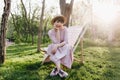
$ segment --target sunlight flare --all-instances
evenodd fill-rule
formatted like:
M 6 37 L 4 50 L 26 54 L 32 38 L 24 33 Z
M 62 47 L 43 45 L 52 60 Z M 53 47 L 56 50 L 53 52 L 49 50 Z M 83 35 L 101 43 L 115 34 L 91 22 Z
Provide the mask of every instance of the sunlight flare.
M 115 5 L 107 4 L 96 4 L 98 5 L 94 5 L 93 8 L 93 14 L 103 21 L 104 23 L 109 24 L 115 20 L 116 19 L 117 9 Z

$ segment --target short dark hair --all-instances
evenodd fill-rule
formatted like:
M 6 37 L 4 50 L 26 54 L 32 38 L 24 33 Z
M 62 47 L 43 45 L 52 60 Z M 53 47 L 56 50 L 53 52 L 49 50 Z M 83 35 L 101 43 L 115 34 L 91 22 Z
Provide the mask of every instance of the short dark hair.
M 63 23 L 64 25 L 66 22 L 66 18 L 65 17 L 61 15 L 62 16 L 57 16 L 52 19 L 51 22 L 52 26 L 56 21 Z
M 64 22 L 63 18 L 59 17 L 55 19 L 54 22 L 55 24 L 56 20 L 58 22 L 64 23 Z

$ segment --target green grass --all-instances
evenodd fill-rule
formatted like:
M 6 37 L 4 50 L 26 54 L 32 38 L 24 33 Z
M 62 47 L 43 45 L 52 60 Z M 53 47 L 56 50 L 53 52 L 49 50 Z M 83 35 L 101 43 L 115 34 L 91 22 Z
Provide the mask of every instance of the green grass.
M 43 65 L 41 65 L 42 57 L 43 59 L 43 54 L 41 53 L 36 53 L 36 45 L 24 44 L 13 45 L 7 48 L 6 60 L 4 64 L 2 65 L 0 65 L 0 80 L 119 80 L 120 78 L 120 48 L 118 47 L 103 47 L 87 45 L 88 43 L 86 44 L 85 42 L 84 53 L 84 58 L 85 62 L 84 64 L 80 64 L 79 62 L 74 61 L 73 66 L 72 64 L 72 69 L 68 69 L 63 67 L 63 69 L 69 73 L 69 76 L 66 78 L 60 78 L 59 76 L 51 77 L 49 75 L 52 70 L 55 66 L 52 62 L 48 63 L 46 63 Z M 79 60 L 80 58 L 80 57 L 79 46 L 74 54 Z

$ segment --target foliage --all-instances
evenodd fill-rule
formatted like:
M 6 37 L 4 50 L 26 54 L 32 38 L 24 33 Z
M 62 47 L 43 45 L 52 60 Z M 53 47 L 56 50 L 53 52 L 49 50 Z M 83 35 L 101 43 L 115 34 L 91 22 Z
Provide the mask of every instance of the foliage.
M 38 28 L 40 24 L 39 23 L 40 19 L 39 21 L 39 15 L 41 8 L 37 7 L 34 9 L 33 10 L 33 11 L 28 11 L 26 15 L 25 10 L 22 4 L 19 4 L 18 8 L 18 12 L 19 10 L 20 12 L 21 13 L 17 14 L 19 12 L 13 13 L 15 14 L 11 13 L 11 18 L 10 16 L 9 21 L 8 26 L 9 24 L 7 31 L 7 38 L 12 41 L 15 41 L 15 43 L 25 42 L 29 43 L 33 43 L 32 44 L 37 42 L 37 40 Z M 42 22 L 44 22 L 42 32 L 42 43 L 46 43 L 47 41 L 51 41 L 48 38 L 48 37 L 47 33 L 50 28 L 51 30 L 52 24 L 51 26 L 51 21 L 52 15 L 50 15 L 54 13 L 54 8 L 51 7 L 50 9 L 45 11 L 44 21 Z M 31 7 L 29 7 L 30 9 L 31 10 Z

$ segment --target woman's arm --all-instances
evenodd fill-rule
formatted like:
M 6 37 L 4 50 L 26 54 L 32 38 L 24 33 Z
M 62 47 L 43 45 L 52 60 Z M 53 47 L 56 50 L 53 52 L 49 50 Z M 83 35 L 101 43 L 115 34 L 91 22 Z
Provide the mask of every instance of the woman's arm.
M 68 33 L 67 28 L 65 28 L 64 41 L 60 42 L 58 45 L 58 47 L 61 47 L 68 43 Z
M 54 44 L 59 44 L 60 42 L 60 40 L 56 40 L 58 39 L 54 36 L 56 36 L 54 32 L 53 33 L 53 29 L 51 30 L 49 30 L 48 33 L 49 37 L 52 41 Z
M 54 45 L 52 49 L 52 54 L 55 54 L 57 50 L 58 46 L 58 45 L 60 42 L 60 35 L 59 31 L 55 32 L 53 30 L 55 29 L 53 29 L 49 31 L 48 34 Z
M 58 41 L 59 43 L 60 41 L 60 33 L 59 29 L 54 30 L 56 31 L 56 38 Z

